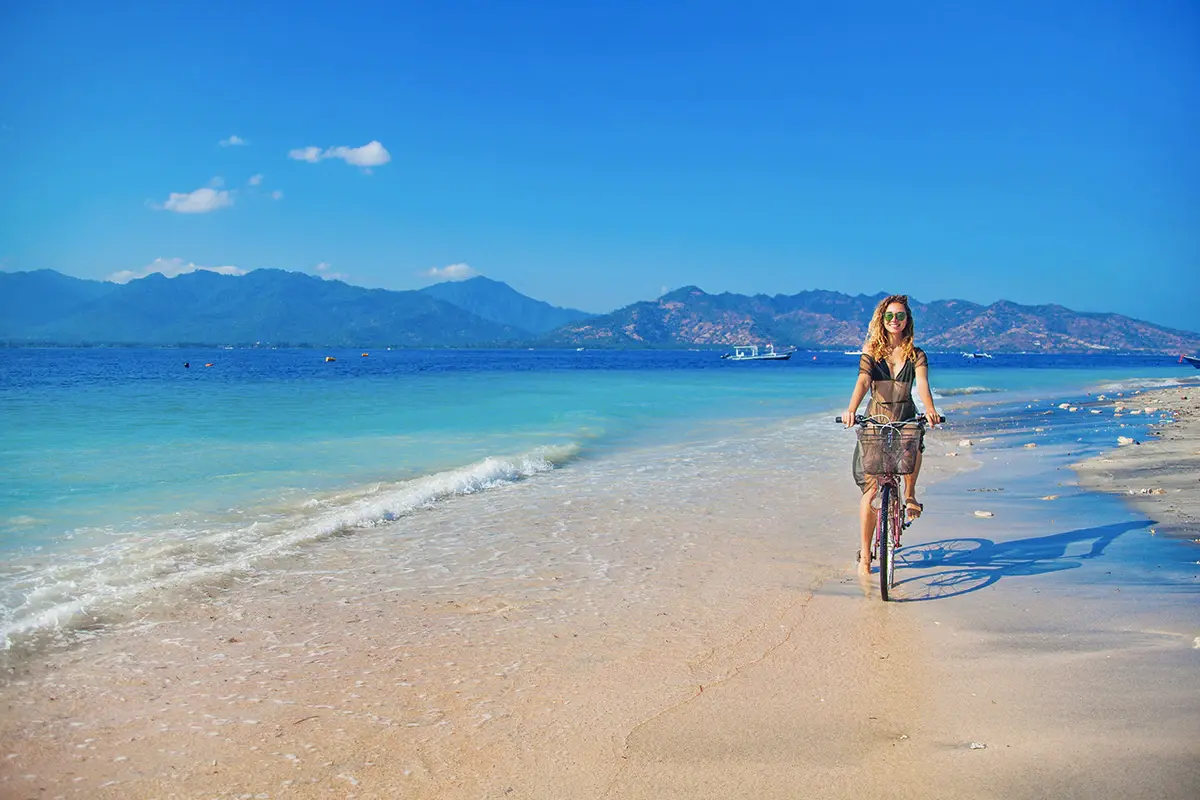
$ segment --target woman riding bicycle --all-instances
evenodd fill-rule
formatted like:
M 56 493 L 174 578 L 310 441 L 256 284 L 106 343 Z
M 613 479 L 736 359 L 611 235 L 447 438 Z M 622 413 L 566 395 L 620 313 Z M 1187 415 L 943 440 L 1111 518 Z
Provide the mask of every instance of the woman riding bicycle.
M 928 424 L 932 427 L 939 422 L 928 383 L 928 362 L 925 352 L 913 345 L 914 327 L 907 295 L 892 295 L 881 301 L 873 313 L 860 361 L 858 378 L 842 422 L 848 427 L 853 425 L 858 406 L 869 390 L 871 395 L 866 414 L 882 422 L 912 419 L 918 415 L 911 391 L 915 383 L 922 399 Z M 861 535 L 858 568 L 859 574 L 869 574 L 872 535 L 876 526 L 872 505 L 878 490 L 873 476 L 863 474 L 861 447 L 856 445 L 853 466 L 854 476 L 863 493 L 860 507 Z M 916 484 L 922 456 L 918 453 L 912 473 L 905 476 L 905 512 L 913 520 L 921 514 L 924 506 L 916 500 Z

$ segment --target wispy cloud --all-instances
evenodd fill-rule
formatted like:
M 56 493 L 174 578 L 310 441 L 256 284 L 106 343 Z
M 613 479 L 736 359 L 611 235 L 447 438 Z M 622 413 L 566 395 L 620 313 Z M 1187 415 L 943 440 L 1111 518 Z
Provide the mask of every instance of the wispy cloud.
M 332 271 L 331 265 L 323 261 L 314 266 L 314 272 L 320 277 L 325 280 L 345 280 L 348 276 L 343 273 Z
M 422 276 L 434 279 L 438 281 L 461 281 L 480 275 L 478 272 L 465 263 L 459 263 L 450 265 L 440 268 L 432 268 L 419 273 Z
M 279 200 L 283 198 L 284 194 L 282 190 L 273 190 L 271 193 L 271 198 L 275 200 Z
M 252 176 L 248 179 L 248 185 L 253 186 L 259 186 L 262 182 L 264 178 L 264 175 L 260 173 Z
M 155 258 L 152 263 L 138 270 L 124 270 L 113 273 L 106 277 L 105 281 L 121 284 L 148 276 L 157 272 L 168 278 L 173 278 L 179 275 L 201 270 L 209 271 L 229 275 L 244 275 L 246 271 L 234 266 L 202 266 L 187 262 L 180 258 Z
M 159 205 L 155 204 L 154 208 L 181 213 L 208 213 L 233 204 L 233 197 L 229 191 L 210 186 L 201 188 L 192 192 L 182 193 L 171 193 L 165 203 Z M 214 187 L 220 187 L 223 182 L 218 178 L 213 178 Z
M 369 171 L 369 168 L 383 165 L 391 161 L 391 155 L 379 141 L 373 140 L 367 144 L 356 148 L 337 146 L 324 149 L 314 146 L 294 149 L 289 152 L 289 158 L 312 163 L 328 159 L 340 159 L 351 165 L 361 167 Z
M 296 160 L 306 161 L 310 163 L 315 163 L 322 158 L 322 148 L 313 146 L 303 148 L 299 148 L 289 151 L 289 158 Z
M 226 139 L 219 140 L 219 145 L 223 147 L 242 146 L 247 144 L 246 140 L 236 135 L 232 135 Z

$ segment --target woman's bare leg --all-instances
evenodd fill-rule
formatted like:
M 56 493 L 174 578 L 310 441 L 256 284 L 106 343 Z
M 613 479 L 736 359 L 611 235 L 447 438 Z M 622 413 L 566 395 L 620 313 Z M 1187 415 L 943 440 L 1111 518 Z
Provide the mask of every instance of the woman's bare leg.
M 909 517 L 914 519 L 920 516 L 920 512 L 919 508 L 911 508 L 909 505 L 910 501 L 916 504 L 916 485 L 922 462 L 923 454 L 918 452 L 915 458 L 913 472 L 904 478 L 905 494 L 905 500 L 906 510 L 910 511 Z
M 861 535 L 858 568 L 859 574 L 870 574 L 871 553 L 877 516 L 873 503 L 877 493 L 877 487 L 872 479 L 868 478 L 868 489 L 863 494 L 860 507 Z

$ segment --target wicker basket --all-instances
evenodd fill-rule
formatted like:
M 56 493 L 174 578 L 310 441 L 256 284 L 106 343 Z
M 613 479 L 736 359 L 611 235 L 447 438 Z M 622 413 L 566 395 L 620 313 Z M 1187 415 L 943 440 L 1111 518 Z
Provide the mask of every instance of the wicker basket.
M 863 468 L 864 473 L 870 475 L 907 475 L 913 472 L 917 455 L 920 450 L 923 432 L 921 428 L 915 425 L 901 427 L 869 425 L 858 429 Z

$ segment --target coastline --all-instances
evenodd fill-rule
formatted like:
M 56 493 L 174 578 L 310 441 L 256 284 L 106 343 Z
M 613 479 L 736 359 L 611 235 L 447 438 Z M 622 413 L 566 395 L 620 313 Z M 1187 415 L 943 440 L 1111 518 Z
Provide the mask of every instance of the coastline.
M 1131 553 L 1149 549 L 1159 561 L 1187 545 L 1141 537 L 1147 521 L 1111 498 L 1068 485 L 1058 466 L 1071 460 L 1063 447 L 992 443 L 961 452 L 953 429 L 932 436 L 921 492 L 929 510 L 908 535 L 899 604 L 878 602 L 878 588 L 852 576 L 857 489 L 849 479 L 847 441 L 830 437 L 806 480 L 772 492 L 810 429 L 798 424 L 779 435 L 663 449 L 638 464 L 671 475 L 662 496 L 639 496 L 613 480 L 634 471 L 628 463 L 589 474 L 581 464 L 534 482 L 458 499 L 479 509 L 473 531 L 446 531 L 446 514 L 434 508 L 396 535 L 385 526 L 325 542 L 222 586 L 202 587 L 190 604 L 58 652 L 0 687 L 1 793 L 14 796 L 126 798 L 176 797 L 651 798 L 858 797 L 864 790 L 903 796 L 1007 797 L 1078 796 L 1190 797 L 1200 782 L 1194 600 L 1195 582 L 1144 581 Z M 489 572 L 460 572 L 455 562 L 405 560 L 404 546 L 470 534 Z M 1179 441 L 1197 445 L 1195 428 L 1178 428 Z M 994 519 L 973 517 L 985 497 Z M 1050 481 L 1062 499 L 1043 502 Z
M 1126 417 L 1131 421 L 1139 417 L 1127 415 L 1129 411 L 1145 412 L 1146 407 L 1169 411 L 1173 420 L 1167 425 L 1152 425 L 1146 437 L 1138 436 L 1132 444 L 1118 445 L 1115 441 L 1113 450 L 1071 466 L 1079 475 L 1081 484 L 1096 491 L 1118 494 L 1128 503 L 1156 522 L 1155 534 L 1200 542 L 1200 416 L 1195 411 L 1200 398 L 1200 385 L 1144 391 L 1134 399 L 1118 398 L 1108 404 L 1114 408 L 1119 405 L 1127 406 Z

